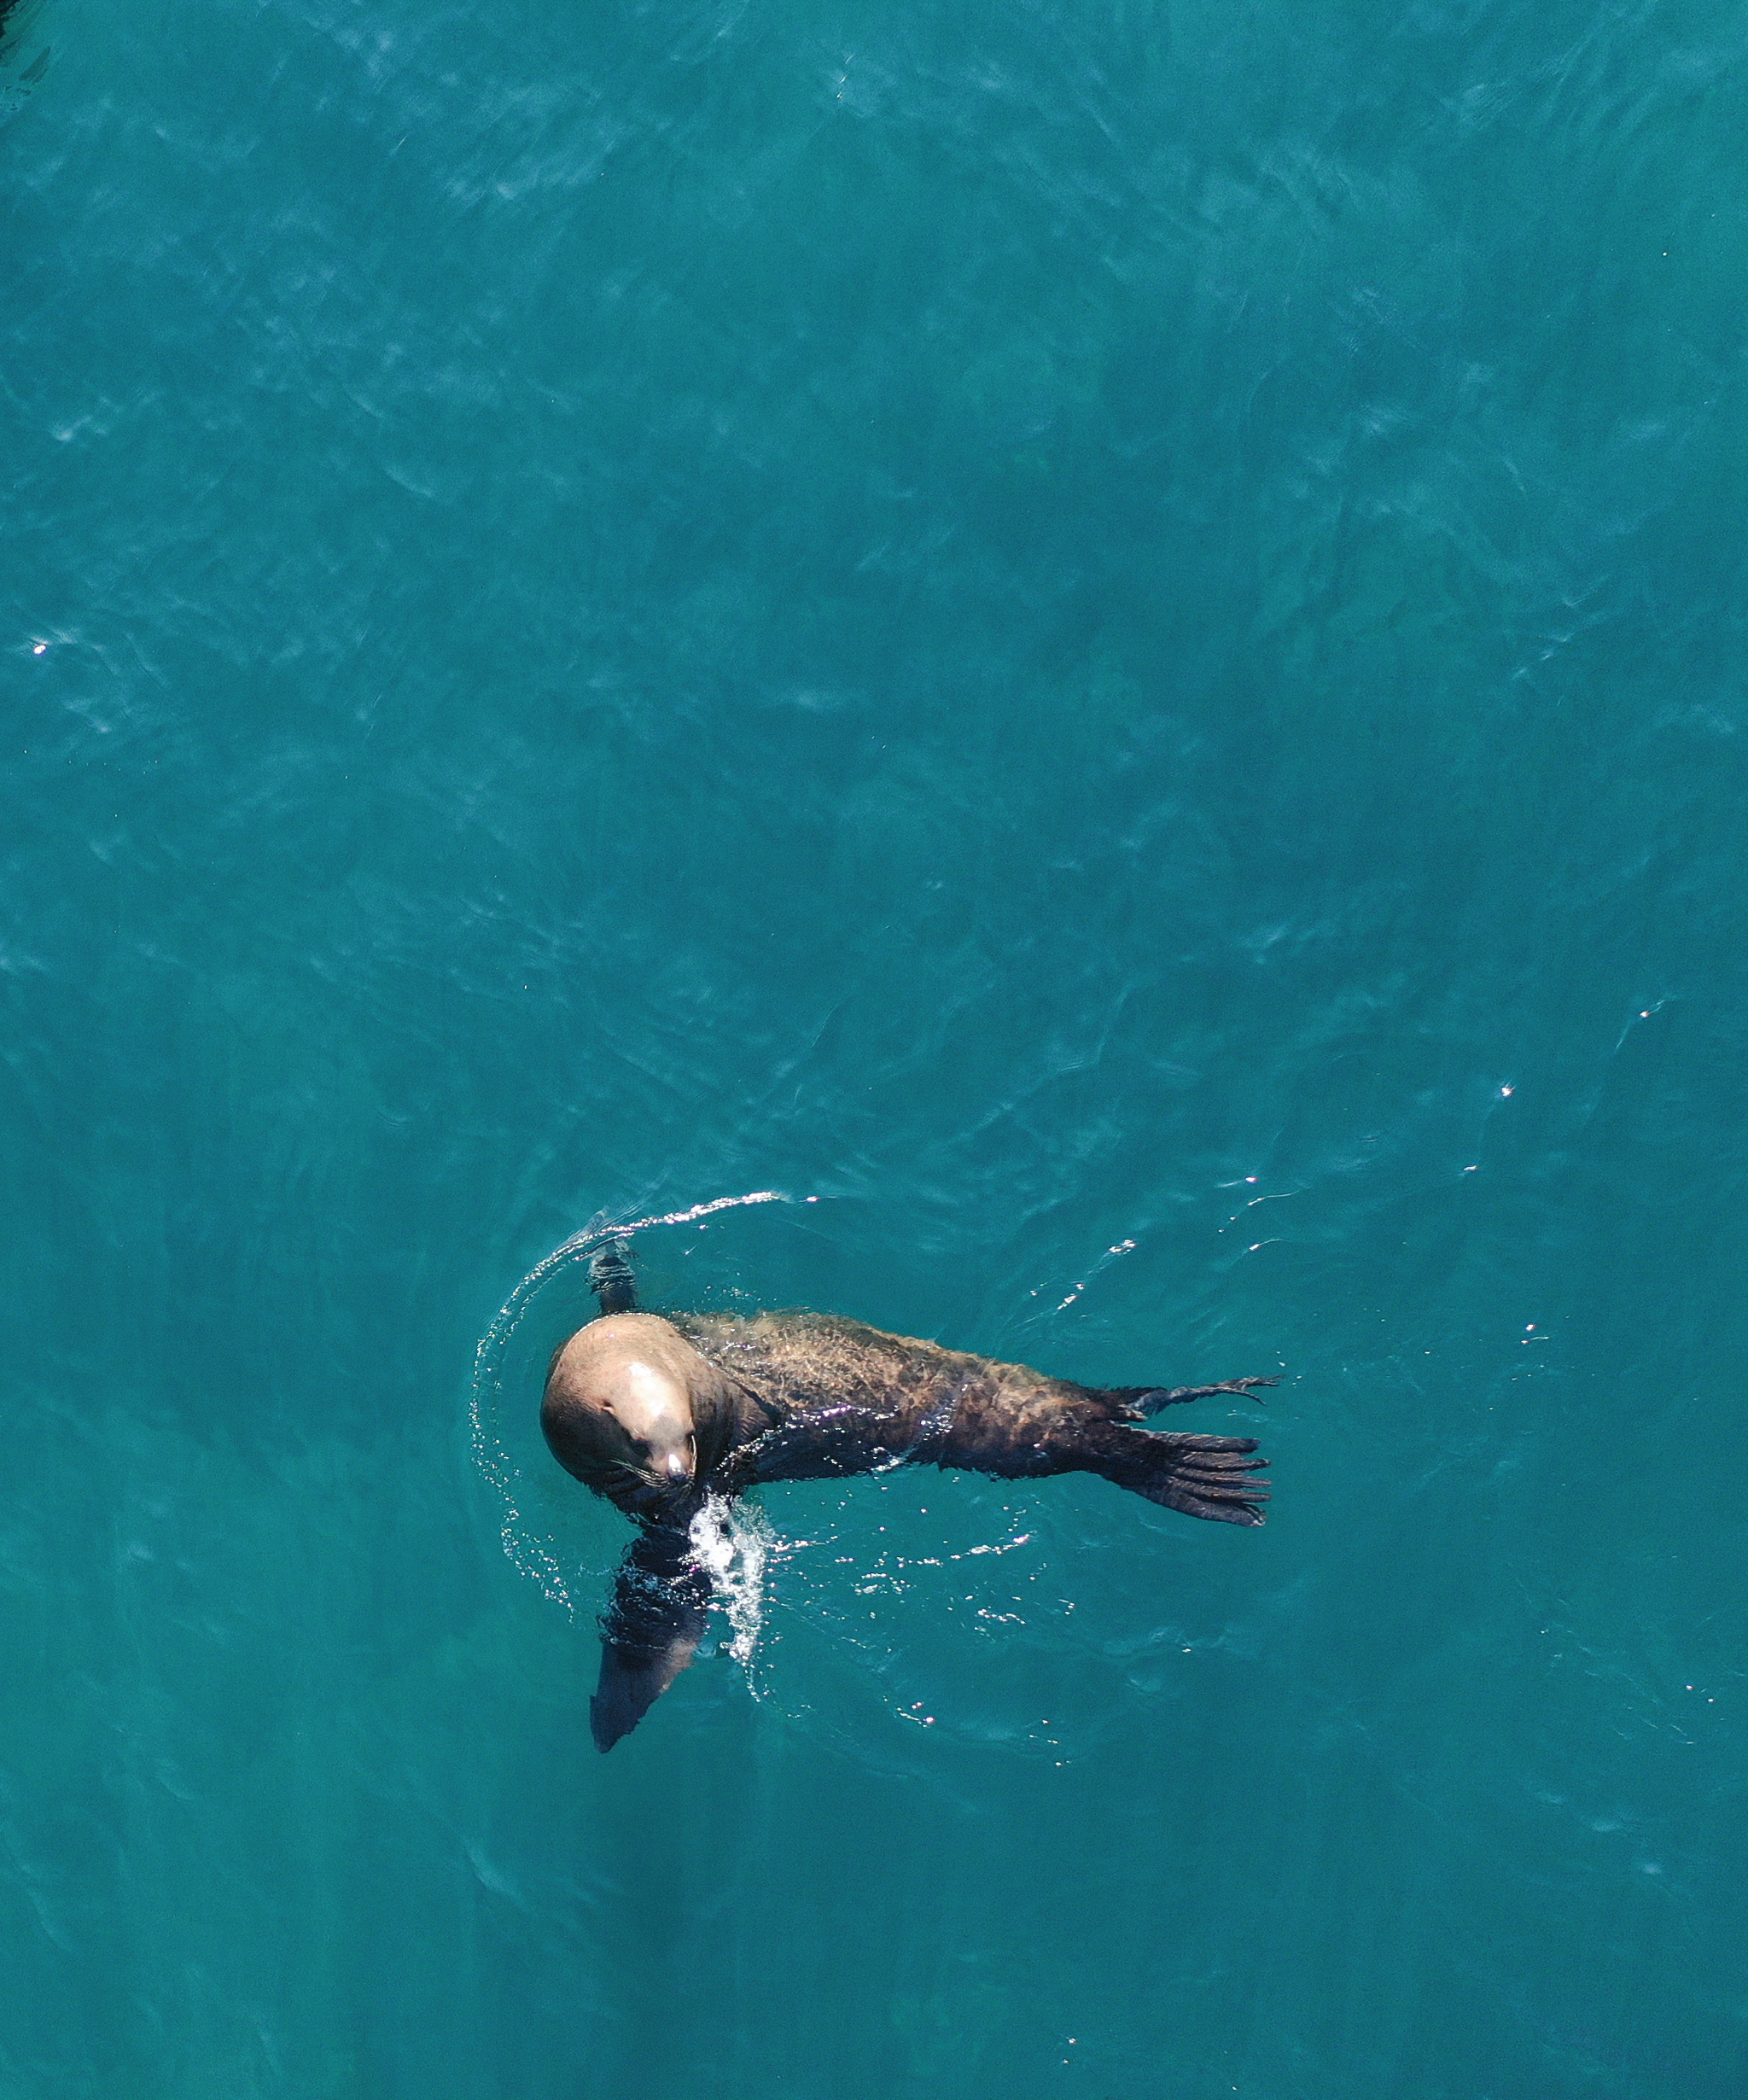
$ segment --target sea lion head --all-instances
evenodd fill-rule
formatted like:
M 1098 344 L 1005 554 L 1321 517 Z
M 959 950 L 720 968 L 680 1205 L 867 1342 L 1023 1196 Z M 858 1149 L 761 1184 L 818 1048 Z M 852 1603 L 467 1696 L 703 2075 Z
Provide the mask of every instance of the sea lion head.
M 553 1454 L 566 1469 L 634 1516 L 652 1520 L 670 1512 L 698 1488 L 719 1453 L 727 1413 L 725 1380 L 668 1321 L 645 1313 L 621 1313 L 597 1319 L 573 1335 L 552 1359 L 542 1404 L 541 1426 Z

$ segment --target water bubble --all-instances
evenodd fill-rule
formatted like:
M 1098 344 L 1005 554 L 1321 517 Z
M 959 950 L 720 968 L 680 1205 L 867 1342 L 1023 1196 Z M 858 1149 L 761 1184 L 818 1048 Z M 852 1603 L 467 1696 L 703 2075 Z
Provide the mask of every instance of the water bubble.
M 778 1537 L 762 1509 L 711 1494 L 690 1525 L 688 1536 L 694 1560 L 711 1579 L 716 1606 L 726 1616 L 731 1631 L 725 1651 L 745 1669 L 755 1654 L 763 1620 L 765 1575 Z

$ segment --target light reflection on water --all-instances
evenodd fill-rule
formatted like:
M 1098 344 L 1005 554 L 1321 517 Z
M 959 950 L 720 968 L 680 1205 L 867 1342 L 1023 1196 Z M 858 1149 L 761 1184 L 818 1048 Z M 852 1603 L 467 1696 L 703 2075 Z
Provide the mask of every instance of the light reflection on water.
M 0 2081 L 46 2099 L 523 2095 L 1027 2100 L 1064 2070 L 1105 2100 L 1145 2094 L 1736 2100 L 1745 2083 L 1739 1839 L 1748 1601 L 1729 1485 L 1743 1475 L 1746 729 L 1741 661 L 1741 24 L 1717 7 L 999 5 L 501 5 L 52 0 L 0 73 L 6 464 L 3 1039 L 9 1416 L 0 1579 L 13 1680 L 0 1723 Z M 1084 1479 L 1012 1485 L 916 1472 L 763 1495 L 767 1536 L 732 1548 L 752 1670 L 701 1663 L 609 1759 L 588 1748 L 594 1619 L 627 1529 L 551 1462 L 535 1416 L 547 1353 L 591 1310 L 577 1248 L 504 1303 L 598 1206 L 638 1234 L 652 1305 L 816 1306 L 1101 1383 L 1286 1373 L 1260 1424 L 1276 1491 L 1267 1530 L 1229 1537 Z

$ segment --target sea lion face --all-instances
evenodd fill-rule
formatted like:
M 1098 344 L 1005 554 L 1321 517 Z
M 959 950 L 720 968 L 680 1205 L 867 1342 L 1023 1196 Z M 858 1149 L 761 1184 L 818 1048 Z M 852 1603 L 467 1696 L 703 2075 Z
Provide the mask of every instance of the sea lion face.
M 553 1453 L 565 1467 L 632 1514 L 647 1514 L 685 1495 L 696 1485 L 699 1474 L 699 1403 L 708 1401 L 717 1381 L 710 1368 L 669 1323 L 652 1315 L 611 1315 L 578 1331 L 554 1357 L 542 1406 L 542 1426 Z
M 689 1400 L 683 1388 L 668 1373 L 634 1357 L 603 1385 L 599 1405 L 624 1433 L 638 1469 L 670 1489 L 691 1480 L 696 1472 L 696 1443 Z

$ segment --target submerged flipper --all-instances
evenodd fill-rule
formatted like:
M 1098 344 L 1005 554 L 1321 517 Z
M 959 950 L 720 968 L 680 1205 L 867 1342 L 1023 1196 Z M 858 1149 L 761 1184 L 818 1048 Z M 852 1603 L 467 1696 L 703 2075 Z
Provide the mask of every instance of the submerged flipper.
M 696 1565 L 685 1528 L 653 1525 L 644 1531 L 621 1562 L 610 1604 L 601 1622 L 603 1648 L 599 1680 L 590 1709 L 591 1731 L 597 1748 L 604 1753 L 627 1734 L 691 1660 L 707 1628 L 711 1586 L 708 1574 Z
M 591 1257 L 589 1266 L 589 1286 L 597 1298 L 602 1315 L 634 1311 L 638 1306 L 635 1277 L 627 1257 L 627 1242 L 614 1240 L 599 1249 Z

